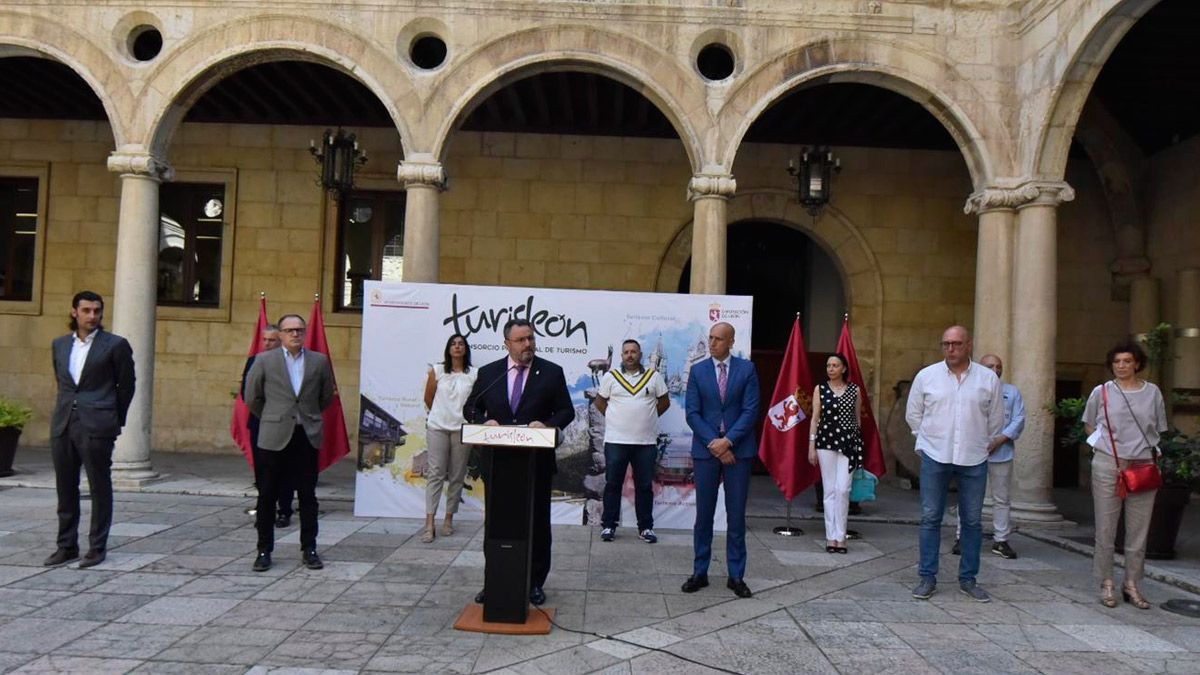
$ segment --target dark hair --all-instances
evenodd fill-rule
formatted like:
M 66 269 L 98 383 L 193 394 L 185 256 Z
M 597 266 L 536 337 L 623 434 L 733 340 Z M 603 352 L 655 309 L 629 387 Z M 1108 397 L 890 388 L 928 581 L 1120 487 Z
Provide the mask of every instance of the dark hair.
M 622 347 L 627 344 L 631 343 L 637 345 L 639 351 L 641 351 L 641 346 L 639 341 L 635 339 L 630 338 L 623 341 L 622 343 Z
M 841 353 L 836 352 L 831 354 L 826 358 L 826 363 L 828 362 L 828 358 L 837 358 L 843 366 L 843 380 L 847 382 L 849 381 L 849 367 L 847 358 Z
M 279 332 L 280 330 L 278 324 L 268 324 L 263 327 L 263 332 Z
M 464 373 L 469 372 L 471 364 L 471 357 L 470 346 L 465 336 L 455 333 L 450 336 L 447 341 L 444 350 L 444 359 L 443 363 L 445 372 L 448 373 L 452 372 L 453 366 L 452 358 L 450 352 L 453 341 L 457 338 L 462 338 L 465 347 L 465 351 L 463 359 Z
M 81 301 L 98 302 L 101 306 L 102 311 L 104 307 L 104 299 L 98 294 L 89 290 L 84 290 L 75 294 L 72 299 L 72 309 L 77 309 Z M 79 327 L 78 322 L 74 316 L 70 316 L 68 327 L 73 331 L 77 331 Z M 102 324 L 98 324 L 98 328 L 103 328 Z
M 503 336 L 505 340 L 509 339 L 512 327 L 530 327 L 532 330 L 532 325 L 529 320 L 521 319 L 510 319 L 503 325 Z
M 306 327 L 307 323 L 304 318 L 297 314 L 286 314 L 281 316 L 275 325 L 281 327 L 285 320 L 291 318 L 295 318 L 301 321 L 302 326 Z
M 1112 363 L 1117 355 L 1123 353 L 1128 353 L 1132 355 L 1137 364 L 1135 372 L 1141 372 L 1145 367 L 1147 360 L 1147 356 L 1142 346 L 1135 341 L 1132 340 L 1119 343 L 1109 350 L 1106 357 L 1106 365 L 1111 373 Z

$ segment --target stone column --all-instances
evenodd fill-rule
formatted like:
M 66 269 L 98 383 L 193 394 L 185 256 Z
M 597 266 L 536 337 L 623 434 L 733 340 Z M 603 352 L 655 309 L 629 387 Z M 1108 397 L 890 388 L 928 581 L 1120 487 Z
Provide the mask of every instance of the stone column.
M 1172 348 L 1173 358 L 1170 362 L 1173 377 L 1172 381 L 1175 387 L 1185 390 L 1190 397 L 1200 394 L 1200 269 L 1194 268 L 1179 270 L 1176 290 L 1177 306 Z
M 158 478 L 151 464 L 157 292 L 157 264 L 160 222 L 159 184 L 172 176 L 171 168 L 162 160 L 147 153 L 116 151 L 107 159 L 108 170 L 121 174 L 121 186 L 114 289 L 109 315 L 113 332 L 126 338 L 132 346 L 135 361 L 136 387 L 123 430 L 117 441 L 114 453 L 112 471 L 114 486 L 137 486 Z
M 736 192 L 736 180 L 729 174 L 695 174 L 688 185 L 688 197 L 694 204 L 690 289 L 690 293 L 705 294 L 720 294 L 725 292 L 726 286 L 727 227 L 727 212 L 728 200 Z
M 399 163 L 397 174 L 398 179 L 406 189 L 403 281 L 437 283 L 438 279 L 440 248 L 440 212 L 439 193 L 446 188 L 446 178 L 443 164 L 434 160 L 415 159 Z
M 978 214 L 977 254 L 973 338 L 975 360 L 989 353 L 996 353 L 1006 363 L 1010 360 L 1013 296 L 1013 255 L 1016 206 L 1036 196 L 1036 187 L 1032 196 L 1026 191 L 998 188 L 986 188 L 970 195 L 964 207 L 964 214 Z
M 1058 204 L 1074 199 L 1074 190 L 1065 183 L 1030 183 L 1019 189 L 1031 199 L 1018 207 L 1014 273 L 1013 332 L 1021 337 L 1014 341 L 1011 358 L 1012 382 L 1022 393 L 1026 411 L 1026 427 L 1017 443 L 1012 502 L 1012 517 L 1022 520 L 1049 521 L 1061 520 L 1051 497 L 1054 455 L 1054 419 L 1048 408 L 1054 401 L 1056 373 L 1057 283 L 1056 218 Z

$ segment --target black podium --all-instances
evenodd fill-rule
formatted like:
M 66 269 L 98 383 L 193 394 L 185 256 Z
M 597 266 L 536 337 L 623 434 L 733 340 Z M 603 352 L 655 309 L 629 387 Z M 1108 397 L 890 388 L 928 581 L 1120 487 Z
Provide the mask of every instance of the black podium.
M 491 470 L 485 481 L 485 515 L 484 538 L 485 566 L 483 618 L 484 623 L 525 624 L 529 618 L 529 596 L 531 588 L 531 573 L 535 462 L 535 455 L 539 449 L 556 447 L 558 430 L 553 428 L 533 428 L 521 426 L 492 426 L 467 424 L 462 427 L 463 443 L 487 447 L 492 454 Z

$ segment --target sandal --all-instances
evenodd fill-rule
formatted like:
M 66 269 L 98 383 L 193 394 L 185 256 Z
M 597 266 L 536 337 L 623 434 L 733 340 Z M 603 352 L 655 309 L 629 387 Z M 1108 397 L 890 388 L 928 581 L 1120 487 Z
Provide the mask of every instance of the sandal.
M 453 535 L 455 531 L 453 526 L 449 523 L 443 523 L 440 533 L 443 536 L 448 537 Z
M 1115 585 L 1112 580 L 1105 580 L 1102 585 L 1102 592 L 1100 601 L 1102 605 L 1108 608 L 1115 608 L 1117 604 Z
M 848 549 L 844 546 L 839 546 L 841 547 L 835 547 L 835 549 L 836 553 L 841 554 L 846 554 L 848 553 Z
M 433 542 L 435 538 L 434 530 L 431 528 L 426 528 L 420 539 L 422 543 L 428 544 Z
M 1151 608 L 1151 604 L 1141 595 L 1139 589 L 1135 586 L 1124 584 L 1122 590 L 1122 595 L 1124 600 L 1138 608 L 1138 609 L 1147 610 Z
M 837 551 L 837 547 L 829 545 L 825 546 L 825 551 L 828 553 L 834 553 Z

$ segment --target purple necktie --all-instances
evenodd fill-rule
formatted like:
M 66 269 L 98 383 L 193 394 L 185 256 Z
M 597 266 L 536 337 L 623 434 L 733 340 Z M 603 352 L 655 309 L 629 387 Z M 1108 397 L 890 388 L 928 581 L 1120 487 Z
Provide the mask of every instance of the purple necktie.
M 527 367 L 523 365 L 516 365 L 516 376 L 513 383 L 510 395 L 510 406 L 511 410 L 514 415 L 518 409 L 523 389 L 524 373 Z
M 722 402 L 724 402 L 726 398 L 728 382 L 727 367 L 727 363 L 719 363 L 718 366 L 719 370 L 718 381 L 719 392 Z

